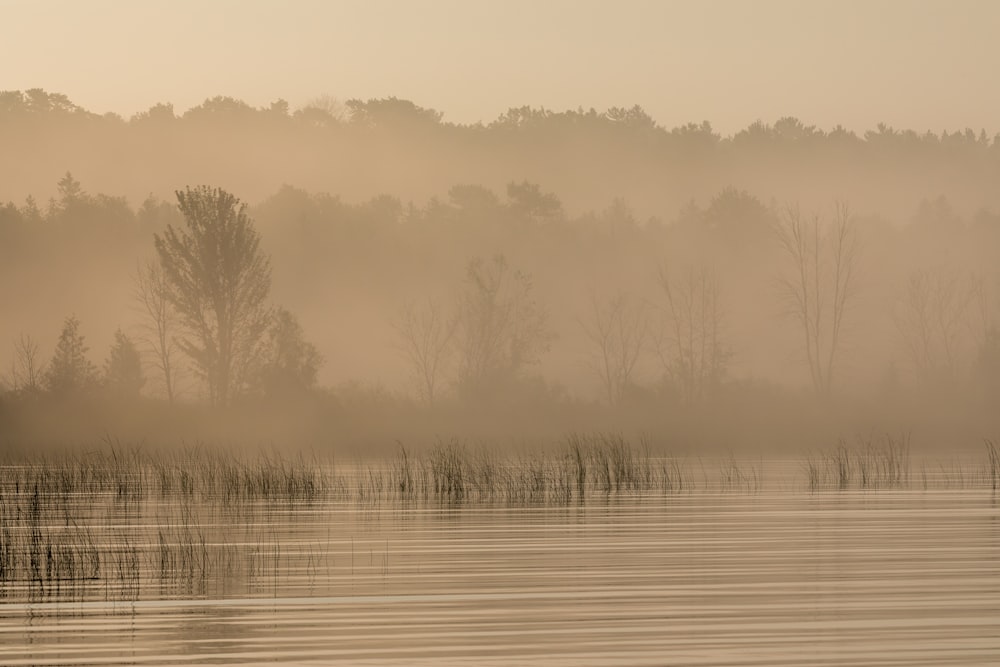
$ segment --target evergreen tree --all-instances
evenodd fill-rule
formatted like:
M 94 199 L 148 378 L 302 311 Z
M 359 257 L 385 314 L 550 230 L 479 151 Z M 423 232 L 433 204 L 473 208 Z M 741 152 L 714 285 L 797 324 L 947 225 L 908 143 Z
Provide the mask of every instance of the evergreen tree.
M 79 332 L 79 321 L 74 315 L 66 319 L 52 360 L 46 375 L 47 386 L 51 393 L 58 396 L 66 396 L 83 394 L 93 390 L 97 383 L 97 369 L 86 356 L 89 349 L 84 343 L 84 338 Z
M 105 385 L 110 394 L 118 398 L 128 398 L 138 396 L 141 389 L 145 382 L 142 369 L 140 353 L 130 338 L 119 329 L 115 332 L 115 339 L 105 366 Z

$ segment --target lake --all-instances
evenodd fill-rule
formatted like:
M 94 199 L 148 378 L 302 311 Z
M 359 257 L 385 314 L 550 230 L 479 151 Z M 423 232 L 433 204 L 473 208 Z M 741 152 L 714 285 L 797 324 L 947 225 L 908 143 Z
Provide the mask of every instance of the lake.
M 69 495 L 42 507 L 33 523 L 17 519 L 31 510 L 31 499 L 6 503 L 6 544 L 23 552 L 28 544 L 76 544 L 75 552 L 23 560 L 20 572 L 39 568 L 38 577 L 9 575 L 0 605 L 0 665 L 319 663 L 323 664 L 770 665 L 994 665 L 1000 663 L 1000 510 L 990 487 L 807 491 L 800 485 L 766 485 L 757 492 L 711 490 L 591 494 L 585 502 L 525 504 L 360 500 L 328 494 L 302 501 L 206 502 L 193 492 L 187 502 L 150 493 L 133 501 L 116 493 Z

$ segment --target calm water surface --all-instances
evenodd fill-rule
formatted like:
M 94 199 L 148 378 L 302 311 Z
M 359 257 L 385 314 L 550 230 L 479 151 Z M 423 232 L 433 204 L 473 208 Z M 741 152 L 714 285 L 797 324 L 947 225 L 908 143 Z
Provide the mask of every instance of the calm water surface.
M 245 507 L 233 512 L 167 511 L 97 512 L 108 536 L 138 558 L 138 580 L 123 584 L 99 580 L 65 593 L 10 585 L 0 605 L 0 665 L 265 663 L 384 664 L 741 665 L 1000 665 L 1000 510 L 988 489 L 971 491 L 951 490 L 756 494 L 702 493 L 589 501 L 585 506 L 531 508 L 337 503 Z M 163 561 L 155 547 L 134 547 L 183 539 L 193 545 L 191 562 Z

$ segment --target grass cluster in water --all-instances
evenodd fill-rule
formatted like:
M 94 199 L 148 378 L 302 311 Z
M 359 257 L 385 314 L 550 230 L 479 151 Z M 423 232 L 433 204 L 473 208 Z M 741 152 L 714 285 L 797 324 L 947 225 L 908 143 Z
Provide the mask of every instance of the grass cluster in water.
M 204 447 L 151 451 L 108 444 L 92 451 L 6 453 L 0 461 L 0 595 L 9 599 L 82 598 L 137 599 L 140 589 L 155 585 L 188 596 L 224 581 L 258 582 L 296 564 L 307 573 L 330 561 L 330 553 L 316 545 L 285 552 L 273 527 L 306 513 L 318 503 L 342 502 L 369 509 L 381 505 L 491 503 L 513 506 L 568 504 L 599 494 L 677 493 L 691 486 L 683 467 L 677 460 L 651 456 L 647 447 L 635 448 L 621 437 L 574 436 L 558 451 L 520 456 L 448 441 L 415 455 L 401 446 L 393 459 L 375 464 L 335 464 L 333 458 L 265 452 L 250 453 Z M 258 522 L 258 513 L 283 513 L 277 518 Z
M 6 453 L 0 460 L 0 596 L 9 599 L 68 598 L 137 599 L 141 590 L 158 590 L 186 596 L 207 593 L 209 586 L 245 586 L 253 594 L 268 580 L 276 582 L 281 568 L 314 573 L 335 559 L 328 537 L 326 546 L 311 543 L 283 549 L 278 527 L 308 515 L 320 502 L 364 510 L 429 505 L 567 506 L 616 497 L 661 495 L 695 492 L 756 493 L 766 488 L 762 462 L 747 462 L 732 456 L 708 462 L 654 454 L 646 442 L 635 445 L 617 435 L 572 435 L 556 448 L 518 453 L 449 441 L 417 452 L 400 445 L 393 456 L 383 461 L 343 464 L 331 457 L 258 452 L 252 453 L 201 447 L 159 452 L 106 444 L 92 451 Z M 805 485 L 811 492 L 907 488 L 912 484 L 909 439 L 886 437 L 841 444 L 805 460 Z M 940 480 L 996 490 L 1000 476 L 1000 457 L 994 444 L 987 441 L 985 463 L 955 467 L 955 475 L 942 469 Z M 922 463 L 919 479 L 928 487 L 928 470 Z
M 432 501 L 501 503 L 511 505 L 562 504 L 585 500 L 590 496 L 630 493 L 677 493 L 691 487 L 690 475 L 680 460 L 673 457 L 653 456 L 648 446 L 635 447 L 622 437 L 573 435 L 567 438 L 564 447 L 555 451 L 518 455 L 485 448 L 470 448 L 459 442 L 442 443 L 421 455 L 414 455 L 401 446 L 389 469 L 370 467 L 358 482 L 359 497 L 367 500 L 386 498 L 399 501 Z
M 853 488 L 863 489 L 898 488 L 908 485 L 910 474 L 910 446 L 908 436 L 894 437 L 886 434 L 880 439 L 862 438 L 852 447 L 842 440 L 837 447 L 808 458 L 806 464 L 809 488 L 813 491 L 831 487 L 841 490 Z

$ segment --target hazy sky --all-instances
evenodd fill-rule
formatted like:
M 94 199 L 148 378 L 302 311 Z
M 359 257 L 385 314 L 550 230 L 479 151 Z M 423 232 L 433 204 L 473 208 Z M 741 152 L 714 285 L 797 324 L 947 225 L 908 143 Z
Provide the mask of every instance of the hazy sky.
M 458 122 L 491 121 L 509 107 L 527 105 L 558 109 L 640 105 L 667 127 L 708 119 L 720 132 L 731 133 L 758 119 L 770 122 L 788 114 L 827 129 L 838 123 L 859 131 L 881 122 L 921 130 L 973 128 L 1000 131 L 1000 88 L 995 84 L 1000 55 L 1000 2 L 751 1 L 739 2 L 600 2 L 585 0 L 295 1 L 209 0 L 84 1 L 0 0 L 0 89 L 40 88 L 63 93 L 92 112 L 114 111 L 127 117 L 158 102 L 172 102 L 179 113 L 213 95 L 231 95 L 258 107 L 283 97 L 295 108 L 324 93 L 341 99 L 398 96 L 445 112 L 445 119 Z

